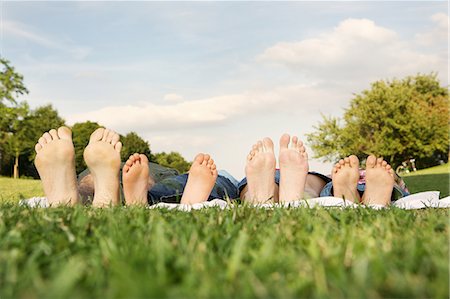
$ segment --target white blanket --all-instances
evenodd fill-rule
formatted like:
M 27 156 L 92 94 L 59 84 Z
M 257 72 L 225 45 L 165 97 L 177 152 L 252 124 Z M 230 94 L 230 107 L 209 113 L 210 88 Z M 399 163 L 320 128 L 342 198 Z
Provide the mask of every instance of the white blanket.
M 390 207 L 394 207 L 407 210 L 430 208 L 450 208 L 450 196 L 440 199 L 439 198 L 440 191 L 428 191 L 414 194 L 404 197 L 394 202 Z M 255 204 L 254 207 L 268 209 L 280 207 L 285 208 L 289 207 L 292 208 L 313 208 L 318 206 L 327 207 L 349 208 L 353 208 L 361 206 L 352 202 L 343 200 L 344 199 L 333 197 L 321 197 L 304 200 L 302 200 L 279 204 Z M 168 203 L 159 203 L 148 208 L 153 209 L 158 208 L 175 209 L 185 211 L 197 210 L 202 208 L 217 207 L 223 209 L 229 207 L 228 202 L 220 199 L 215 199 L 211 201 L 191 205 Z M 50 207 L 46 197 L 34 197 L 19 202 L 20 205 L 26 205 L 30 207 L 36 207 L 45 208 Z M 386 207 L 379 205 L 369 205 L 362 207 L 367 207 L 375 209 L 383 209 Z

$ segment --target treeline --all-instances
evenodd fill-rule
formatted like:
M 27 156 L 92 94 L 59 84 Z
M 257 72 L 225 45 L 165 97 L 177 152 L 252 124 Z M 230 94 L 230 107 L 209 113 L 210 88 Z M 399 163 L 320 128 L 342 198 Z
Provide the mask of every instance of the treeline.
M 323 117 L 323 121 L 315 128 L 315 132 L 308 135 L 308 140 L 316 156 L 328 161 L 336 161 L 340 158 L 353 154 L 363 159 L 370 154 L 374 154 L 387 160 L 394 168 L 414 158 L 417 168 L 425 168 L 447 162 L 449 157 L 449 95 L 447 86 L 441 86 L 436 73 L 430 74 L 420 74 L 399 79 L 377 81 L 371 84 L 371 88 L 353 96 L 350 102 L 350 107 L 345 110 L 343 117 Z
M 33 163 L 35 155 L 34 146 L 42 133 L 66 124 L 65 121 L 51 105 L 41 106 L 32 110 L 26 102 L 17 102 L 17 97 L 29 92 L 23 84 L 23 77 L 17 73 L 7 60 L 0 58 L 0 175 L 6 176 L 38 178 L 38 175 Z M 134 132 L 130 132 L 125 135 L 120 135 L 123 146 L 121 154 L 122 161 L 126 160 L 132 154 L 136 152 L 146 154 L 152 162 L 176 169 L 180 172 L 186 172 L 191 164 L 176 152 L 164 153 L 152 153 L 148 142 Z M 95 122 L 88 121 L 74 124 L 71 128 L 73 133 L 73 141 L 76 153 L 76 164 L 77 172 L 80 172 L 86 168 L 83 158 L 83 151 L 89 140 L 90 134 L 102 125 Z

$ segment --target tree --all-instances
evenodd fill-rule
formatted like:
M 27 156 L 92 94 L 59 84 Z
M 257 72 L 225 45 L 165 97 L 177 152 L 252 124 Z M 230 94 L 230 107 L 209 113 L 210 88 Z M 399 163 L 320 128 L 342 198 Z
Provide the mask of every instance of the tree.
M 372 154 L 385 157 L 394 167 L 411 158 L 416 158 L 419 163 L 430 163 L 430 157 L 437 157 L 448 156 L 449 140 L 448 130 L 449 120 L 449 105 L 448 90 L 440 85 L 436 74 L 420 75 L 407 77 L 401 80 L 383 81 L 377 81 L 371 85 L 371 89 L 355 95 L 344 114 L 343 119 L 323 116 L 323 122 L 316 127 L 316 131 L 307 135 L 308 140 L 317 157 L 327 161 L 334 161 L 341 157 L 353 154 L 357 155 L 360 159 Z
M 121 153 L 121 157 L 122 161 L 126 161 L 129 157 L 131 155 L 135 153 L 145 154 L 150 160 L 152 159 L 150 147 L 149 143 L 142 138 L 136 133 L 135 132 L 131 132 L 123 136 L 122 135 L 120 139 L 123 145 Z
M 178 152 L 172 152 L 168 153 L 163 152 L 159 153 L 155 153 L 154 158 L 155 162 L 163 166 L 176 169 L 177 170 L 181 173 L 184 173 L 188 171 L 191 165 L 191 163 L 186 161 Z
M 97 128 L 102 127 L 98 123 L 94 122 L 87 121 L 82 123 L 76 123 L 72 126 L 73 140 L 75 151 L 75 162 L 77 174 L 81 172 L 87 167 L 84 161 L 83 154 L 85 148 L 89 142 L 90 136 Z
M 0 58 L 0 107 L 6 104 L 3 102 L 9 102 L 16 105 L 16 98 L 18 95 L 22 95 L 29 92 L 26 88 L 23 83 L 23 76 L 15 72 L 15 70 L 11 65 L 10 67 L 9 61 L 3 58 Z
M 52 129 L 64 125 L 65 121 L 59 116 L 57 111 L 50 105 L 42 106 L 30 111 L 28 106 L 26 103 L 22 103 L 17 107 L 12 109 L 10 125 L 4 141 L 6 153 L 14 157 L 14 178 L 19 177 L 19 163 L 22 158 L 26 158 L 27 165 L 24 165 L 20 170 L 26 170 L 24 174 L 35 176 L 35 172 L 33 167 L 26 167 L 34 160 L 35 154 L 34 148 L 37 141 L 43 133 Z

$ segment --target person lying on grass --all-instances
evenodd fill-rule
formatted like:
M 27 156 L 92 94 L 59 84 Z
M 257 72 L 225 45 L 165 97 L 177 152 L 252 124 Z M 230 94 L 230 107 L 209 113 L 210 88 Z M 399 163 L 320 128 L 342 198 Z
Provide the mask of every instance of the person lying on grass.
M 245 201 L 254 203 L 277 202 L 288 202 L 305 198 L 305 193 L 310 197 L 334 195 L 351 201 L 389 205 L 394 183 L 394 176 L 391 167 L 384 161 L 371 156 L 367 159 L 366 189 L 361 197 L 357 191 L 359 187 L 366 184 L 358 184 L 359 176 L 359 162 L 355 155 L 339 161 L 333 169 L 332 181 L 326 176 L 308 171 L 308 157 L 302 142 L 295 136 L 291 138 L 285 133 L 280 139 L 279 170 L 275 169 L 275 157 L 272 139 L 265 138 L 254 145 L 247 158 L 247 163 L 245 168 L 246 176 L 239 184 L 233 184 L 233 179 L 223 175 L 219 175 L 213 159 L 207 154 L 197 154 L 188 174 L 170 176 L 157 183 L 149 174 L 149 163 L 146 155 L 138 154 L 131 155 L 123 167 L 122 176 L 123 189 L 126 205 L 146 205 L 181 198 L 180 202 L 186 204 L 200 203 L 212 198 L 231 199 L 240 198 Z M 75 172 L 74 148 L 72 141 L 72 133 L 68 127 L 59 127 L 43 134 L 35 147 L 37 153 L 35 163 L 43 184 L 44 190 L 50 206 L 73 205 L 81 202 L 79 190 L 94 190 L 92 205 L 96 207 L 112 206 L 120 204 L 120 152 L 122 145 L 119 140 L 119 135 L 112 130 L 100 128 L 92 133 L 89 143 L 84 152 L 85 161 L 91 173 L 78 185 Z

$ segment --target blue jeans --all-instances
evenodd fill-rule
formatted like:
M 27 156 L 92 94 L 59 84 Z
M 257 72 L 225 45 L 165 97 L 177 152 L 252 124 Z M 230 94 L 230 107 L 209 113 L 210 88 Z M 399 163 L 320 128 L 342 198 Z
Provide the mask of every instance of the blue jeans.
M 179 203 L 187 182 L 188 174 L 183 174 L 174 176 L 168 177 L 155 184 L 148 192 L 147 197 L 149 205 L 156 204 L 162 202 Z M 239 197 L 237 186 L 237 182 L 230 174 L 225 171 L 221 170 L 214 186 L 209 196 L 208 200 L 219 198 L 220 199 L 235 199 Z

